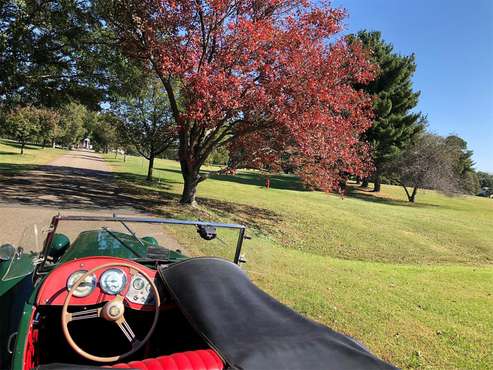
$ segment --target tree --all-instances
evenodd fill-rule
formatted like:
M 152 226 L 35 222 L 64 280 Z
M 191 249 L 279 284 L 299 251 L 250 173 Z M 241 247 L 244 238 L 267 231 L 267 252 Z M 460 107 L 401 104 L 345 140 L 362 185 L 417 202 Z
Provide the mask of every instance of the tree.
M 115 0 L 100 2 L 100 9 L 108 25 L 121 39 L 122 48 L 129 56 L 144 61 L 157 75 L 165 88 L 171 111 L 178 130 L 179 144 L 178 153 L 184 184 L 181 203 L 194 204 L 197 186 L 209 176 L 200 172 L 201 167 L 214 149 L 227 146 L 244 137 L 265 131 L 274 132 L 279 141 L 293 140 L 297 149 L 306 163 L 298 169 L 321 184 L 332 184 L 339 173 L 339 159 L 344 158 L 343 163 L 348 163 L 347 169 L 357 166 L 350 149 L 369 126 L 369 100 L 366 94 L 353 88 L 354 84 L 363 84 L 372 78 L 374 69 L 358 43 L 349 44 L 344 40 L 335 41 L 332 37 L 342 29 L 344 11 L 326 6 L 291 0 L 219 1 L 200 0 L 177 3 L 172 0 L 130 1 Z
M 101 151 L 107 153 L 112 149 L 118 149 L 119 143 L 119 137 L 118 128 L 119 122 L 118 118 L 113 115 L 109 113 L 103 113 L 101 114 L 95 115 L 95 119 L 93 121 L 92 131 L 91 135 L 93 147 L 96 151 Z
M 37 109 L 31 106 L 26 106 L 24 107 L 20 107 L 7 114 L 6 121 L 6 130 L 11 137 L 18 141 L 21 146 L 20 154 L 24 154 L 24 147 L 27 142 L 35 137 L 39 130 L 38 112 Z
M 485 173 L 487 172 L 478 171 L 477 173 L 479 180 L 481 189 L 482 188 L 488 188 L 492 190 L 493 190 L 493 174 Z
M 45 108 L 39 108 L 38 111 L 39 137 L 41 140 L 43 148 L 45 147 L 47 142 L 50 142 L 53 147 L 55 138 L 59 130 L 60 115 L 57 111 Z
M 152 181 L 152 176 L 155 157 L 167 150 L 177 139 L 177 134 L 175 122 L 172 115 L 165 89 L 160 81 L 155 80 L 151 80 L 147 86 L 134 98 L 123 99 L 113 105 L 113 111 L 120 119 L 120 134 L 128 142 L 134 145 L 138 152 L 149 161 L 147 176 L 148 181 Z
M 414 143 L 409 147 L 402 151 L 399 157 L 387 164 L 386 171 L 390 177 L 404 188 L 409 201 L 414 203 L 417 195 L 418 189 L 432 189 L 441 191 L 447 194 L 455 193 L 460 189 L 459 184 L 459 179 L 454 167 L 455 165 L 454 154 L 443 137 L 427 133 L 423 133 L 416 137 Z M 410 193 L 408 187 L 412 189 Z
M 425 119 L 422 114 L 413 111 L 417 104 L 420 93 L 412 90 L 412 79 L 416 66 L 414 55 L 404 56 L 394 53 L 392 44 L 383 41 L 380 32 L 361 31 L 355 35 L 350 36 L 351 42 L 358 41 L 371 51 L 371 59 L 379 68 L 378 76 L 371 82 L 359 87 L 374 97 L 374 117 L 372 126 L 365 132 L 364 139 L 372 146 L 372 155 L 375 167 L 373 176 L 375 193 L 380 191 L 382 177 L 386 163 L 397 157 L 401 151 L 411 144 L 413 137 L 424 129 Z M 367 179 L 362 186 L 367 186 Z
M 474 163 L 472 159 L 473 151 L 467 148 L 467 141 L 456 135 L 449 135 L 445 140 L 446 144 L 449 148 L 451 154 L 455 163 L 454 168 L 459 178 L 462 191 L 469 194 L 477 194 L 480 189 L 479 179 L 473 167 Z
M 64 146 L 71 147 L 78 144 L 84 135 L 85 133 L 84 125 L 86 120 L 91 118 L 89 117 L 87 109 L 83 105 L 73 102 L 71 102 L 63 107 L 60 111 L 61 118 L 60 121 L 60 130 L 56 139 Z
M 115 92 L 121 93 L 132 89 L 133 85 L 128 83 L 127 72 L 133 68 L 115 45 L 116 39 L 94 11 L 94 1 L 56 0 L 45 1 L 31 0 L 22 1 L 6 0 L 0 3 L 0 58 L 2 65 L 2 72 L 0 76 L 0 104 L 10 108 L 14 107 L 18 104 L 52 107 L 61 107 L 72 101 L 77 101 L 94 110 L 98 110 L 101 100 L 109 98 Z

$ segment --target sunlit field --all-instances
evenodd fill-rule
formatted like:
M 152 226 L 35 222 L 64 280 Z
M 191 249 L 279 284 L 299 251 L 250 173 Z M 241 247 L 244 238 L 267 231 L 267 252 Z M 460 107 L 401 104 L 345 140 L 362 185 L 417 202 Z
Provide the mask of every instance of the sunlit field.
M 145 182 L 146 164 L 141 158 L 127 157 L 127 162 L 108 154 L 106 158 L 118 174 L 122 189 L 130 185 L 141 189 L 143 193 L 156 199 L 156 207 L 149 210 L 156 214 L 181 218 L 193 217 L 210 220 L 245 223 L 249 228 L 248 234 L 253 239 L 245 241 L 244 255 L 248 261 L 245 267 L 256 283 L 275 297 L 303 314 L 352 336 L 366 344 L 376 354 L 402 368 L 439 369 L 493 369 L 493 204 L 493 200 L 469 196 L 447 197 L 432 191 L 419 192 L 416 205 L 408 203 L 401 188 L 385 185 L 380 195 L 358 190 L 354 184 L 346 197 L 306 191 L 293 176 L 273 176 L 270 190 L 264 188 L 264 179 L 255 172 L 244 171 L 235 176 L 218 176 L 200 184 L 198 192 L 199 208 L 182 207 L 177 204 L 182 185 L 178 162 L 157 159 L 152 183 Z M 232 257 L 236 235 L 229 232 L 218 235 L 220 239 L 207 243 L 199 239 L 194 229 L 169 229 L 189 254 L 215 254 Z
M 24 154 L 20 155 L 20 145 L 12 140 L 0 139 L 0 173 L 6 173 L 29 169 L 29 165 L 42 165 L 50 162 L 66 152 L 65 150 L 52 148 L 48 147 L 44 148 L 40 146 L 27 144 L 24 149 Z

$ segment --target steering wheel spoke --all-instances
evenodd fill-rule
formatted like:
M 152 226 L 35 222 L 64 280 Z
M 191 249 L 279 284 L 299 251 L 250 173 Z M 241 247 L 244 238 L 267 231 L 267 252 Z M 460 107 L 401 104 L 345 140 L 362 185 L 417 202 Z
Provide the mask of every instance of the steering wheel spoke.
M 66 312 L 67 322 L 71 322 L 73 321 L 89 319 L 94 318 L 99 318 L 101 313 L 102 308 L 96 308 L 92 309 L 80 311 L 70 313 Z
M 127 339 L 131 344 L 134 344 L 137 340 L 135 335 L 132 329 L 129 324 L 125 319 L 122 315 L 122 317 L 116 321 L 115 322 L 119 327 Z

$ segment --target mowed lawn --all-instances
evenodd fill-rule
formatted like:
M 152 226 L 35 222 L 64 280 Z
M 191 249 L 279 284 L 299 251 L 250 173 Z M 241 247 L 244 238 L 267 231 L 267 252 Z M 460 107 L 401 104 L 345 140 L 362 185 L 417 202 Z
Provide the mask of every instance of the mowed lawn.
M 248 225 L 251 240 L 245 241 L 244 253 L 248 261 L 245 267 L 259 286 L 303 314 L 352 336 L 366 344 L 376 354 L 402 368 L 431 369 L 493 369 L 493 200 L 468 196 L 449 198 L 431 191 L 419 192 L 416 204 L 406 203 L 402 188 L 384 185 L 382 193 L 376 196 L 368 192 L 353 190 L 345 197 L 305 191 L 294 176 L 276 176 L 271 179 L 271 190 L 263 187 L 264 179 L 254 172 L 241 170 L 237 176 L 218 176 L 200 184 L 198 194 L 200 206 L 196 209 L 177 205 L 182 183 L 178 162 L 163 160 L 156 161 L 155 180 L 150 184 L 145 182 L 146 164 L 141 158 L 127 157 L 127 163 L 109 154 L 106 159 L 121 176 L 122 186 L 132 185 L 164 202 L 152 212 L 180 218 L 193 217 L 210 220 L 240 222 Z M 191 254 L 217 254 L 231 257 L 236 236 L 230 232 L 219 234 L 220 238 L 207 243 L 198 238 L 193 229 L 173 228 L 171 231 Z
M 54 160 L 59 156 L 64 154 L 67 151 L 60 149 L 56 149 L 49 147 L 43 148 L 40 146 L 27 144 L 24 149 L 24 154 L 20 155 L 20 145 L 13 141 L 5 139 L 0 139 L 0 173 L 9 173 L 32 168 L 29 166 L 46 164 Z

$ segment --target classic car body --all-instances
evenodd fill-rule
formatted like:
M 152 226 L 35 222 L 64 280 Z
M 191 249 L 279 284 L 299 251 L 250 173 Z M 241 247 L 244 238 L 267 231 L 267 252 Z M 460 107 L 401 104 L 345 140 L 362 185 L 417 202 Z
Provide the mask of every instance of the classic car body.
M 301 316 L 278 302 L 256 287 L 239 267 L 245 229 L 243 225 L 147 218 L 64 216 L 58 215 L 53 218 L 40 254 L 28 253 L 11 245 L 0 246 L 0 340 L 1 346 L 0 368 L 17 370 L 38 369 L 90 369 L 104 367 L 169 370 L 256 369 L 387 369 L 394 368 L 373 355 L 356 341 Z M 217 228 L 237 229 L 239 234 L 233 262 L 213 257 L 189 258 L 180 252 L 160 246 L 154 236 L 138 237 L 129 225 L 136 224 L 177 224 L 196 227 L 201 237 L 207 240 L 215 237 Z M 59 222 L 101 222 L 103 227 L 80 232 L 72 242 L 66 235 L 57 232 Z M 111 224 L 124 225 L 125 232 L 112 230 Z

